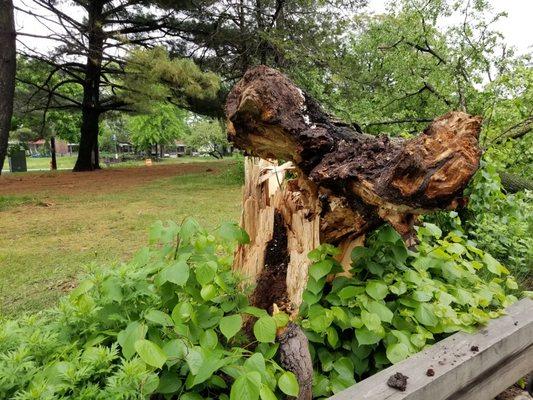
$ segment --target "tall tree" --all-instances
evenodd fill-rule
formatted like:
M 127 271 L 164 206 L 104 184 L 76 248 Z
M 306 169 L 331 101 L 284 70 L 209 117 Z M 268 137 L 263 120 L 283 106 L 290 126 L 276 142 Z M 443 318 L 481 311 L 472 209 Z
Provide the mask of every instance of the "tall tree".
M 134 46 L 150 45 L 174 35 L 170 29 L 180 23 L 176 11 L 164 11 L 147 7 L 154 2 L 139 0 L 78 0 L 73 2 L 50 0 L 32 0 L 38 11 L 16 8 L 20 12 L 29 14 L 50 28 L 51 34 L 39 38 L 59 43 L 57 47 L 48 54 L 40 53 L 23 42 L 22 54 L 49 64 L 52 68 L 44 82 L 32 82 L 37 91 L 47 91 L 49 100 L 46 105 L 47 109 L 53 108 L 81 110 L 80 145 L 75 171 L 87 171 L 99 168 L 98 157 L 98 144 L 99 122 L 104 113 L 114 110 L 131 110 L 131 105 L 116 93 L 122 88 L 116 77 L 124 75 L 125 61 L 123 55 Z M 76 84 L 82 87 L 83 91 L 81 98 L 68 96 L 59 92 L 62 86 Z M 191 7 L 199 7 L 203 2 L 179 2 L 175 5 L 177 9 L 185 12 Z M 52 87 L 47 85 L 56 74 L 61 74 L 64 78 Z M 21 32 L 22 36 L 40 36 Z
M 177 0 L 77 0 L 68 9 L 66 0 L 32 0 L 36 5 L 55 16 L 52 22 L 48 16 L 23 9 L 18 10 L 29 14 L 51 27 L 53 33 L 46 39 L 58 42 L 59 46 L 50 55 L 40 54 L 28 48 L 23 53 L 47 62 L 53 66 L 53 73 L 63 72 L 68 75 L 65 84 L 75 82 L 83 87 L 83 99 L 61 98 L 61 107 L 71 106 L 82 110 L 80 151 L 75 170 L 91 170 L 99 167 L 96 158 L 99 119 L 103 113 L 112 110 L 130 110 L 131 104 L 117 93 L 123 88 L 117 78 L 125 73 L 126 61 L 122 56 L 134 46 L 151 47 L 158 43 L 170 49 L 171 58 L 180 57 L 192 59 L 205 68 L 209 68 L 222 75 L 229 82 L 236 81 L 250 66 L 260 63 L 280 66 L 287 65 L 284 41 L 313 47 L 313 38 L 325 36 L 316 34 L 339 22 L 341 6 L 352 7 L 362 4 L 364 0 L 292 1 L 276 0 L 203 0 L 199 1 Z M 222 116 L 223 92 L 217 102 L 209 101 L 204 97 L 190 103 L 189 108 L 211 116 Z M 182 91 L 179 85 L 184 79 L 175 79 L 177 74 L 187 75 L 187 68 L 170 73 L 171 79 L 162 82 L 172 86 L 180 96 Z M 52 98 L 64 83 L 60 83 L 48 92 Z M 158 69 L 158 65 L 152 65 L 150 73 Z M 37 84 L 35 88 L 42 90 L 42 84 Z M 129 92 L 135 91 L 136 87 L 129 87 Z M 86 62 L 80 63 L 80 57 L 84 57 Z M 148 71 L 141 65 L 140 71 Z M 82 14 L 83 18 L 75 17 Z
M 5 158 L 7 153 L 8 141 L 13 111 L 14 94 L 15 90 L 16 58 L 16 36 L 14 20 L 14 10 L 12 0 L 0 0 L 0 95 L 0 174 L 1 174 Z

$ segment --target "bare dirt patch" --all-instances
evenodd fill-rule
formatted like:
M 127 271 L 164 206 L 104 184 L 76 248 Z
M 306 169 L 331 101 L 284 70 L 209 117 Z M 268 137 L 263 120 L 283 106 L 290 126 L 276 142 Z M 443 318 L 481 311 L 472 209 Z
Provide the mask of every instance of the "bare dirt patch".
M 0 195 L 33 194 L 43 193 L 66 194 L 89 192 L 93 194 L 107 193 L 147 183 L 157 179 L 187 174 L 204 172 L 217 173 L 220 169 L 220 163 L 212 163 L 205 162 L 201 163 L 158 165 L 147 167 L 110 168 L 91 172 L 81 172 L 75 173 L 68 171 L 46 172 L 4 175 L 0 176 Z

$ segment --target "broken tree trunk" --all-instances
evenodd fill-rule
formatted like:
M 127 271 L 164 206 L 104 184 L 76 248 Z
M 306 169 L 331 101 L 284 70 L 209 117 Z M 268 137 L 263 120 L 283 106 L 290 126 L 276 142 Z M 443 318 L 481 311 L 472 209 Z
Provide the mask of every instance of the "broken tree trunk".
M 364 134 L 356 127 L 337 121 L 322 110 L 320 105 L 279 72 L 263 65 L 248 71 L 228 96 L 226 107 L 229 138 L 237 147 L 263 160 L 247 159 L 246 164 L 246 178 L 243 203 L 242 225 L 251 238 L 251 243 L 237 250 L 234 267 L 248 277 L 255 286 L 251 301 L 255 305 L 271 311 L 279 308 L 295 316 L 301 303 L 309 265 L 307 254 L 321 243 L 329 243 L 341 247 L 339 260 L 348 271 L 351 251 L 357 245 L 363 244 L 365 234 L 388 221 L 404 238 L 408 245 L 416 244 L 413 226 L 418 215 L 439 209 L 451 209 L 462 203 L 462 192 L 478 167 L 481 153 L 477 141 L 482 119 L 460 112 L 451 112 L 434 120 L 420 136 L 409 140 Z M 307 388 L 309 373 L 302 373 L 308 363 L 307 356 L 299 360 L 283 361 L 285 367 L 296 373 L 301 387 Z M 284 331 L 279 336 L 282 347 L 306 340 L 291 327 L 291 337 L 301 338 L 296 341 L 282 341 Z M 302 390 L 298 399 L 311 399 L 310 390 Z M 281 348 L 282 354 L 301 354 L 300 350 Z M 294 179 L 284 180 L 289 168 L 293 168 Z M 287 162 L 280 167 L 274 159 Z

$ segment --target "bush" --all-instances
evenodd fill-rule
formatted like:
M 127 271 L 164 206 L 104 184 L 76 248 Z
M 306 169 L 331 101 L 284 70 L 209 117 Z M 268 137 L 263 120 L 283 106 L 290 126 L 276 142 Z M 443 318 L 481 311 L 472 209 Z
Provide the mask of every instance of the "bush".
M 488 252 L 508 267 L 521 283 L 532 279 L 533 269 L 533 221 L 533 194 L 530 190 L 513 194 L 503 194 L 500 178 L 494 166 L 489 162 L 483 162 L 482 167 L 475 176 L 473 181 L 469 187 L 468 195 L 470 200 L 466 215 L 464 216 L 465 226 L 469 235 L 481 249 Z
M 265 311 L 249 305 L 246 286 L 231 270 L 234 245 L 248 241 L 247 235 L 235 224 L 224 224 L 212 233 L 205 232 L 194 220 L 188 219 L 181 225 L 156 223 L 150 230 L 150 247 L 142 248 L 129 263 L 113 269 L 92 268 L 85 279 L 56 308 L 37 314 L 0 322 L 0 399 L 30 400 L 92 399 L 230 399 L 269 400 L 297 394 L 298 386 L 293 374 L 282 369 L 275 360 L 278 346 L 275 342 L 276 329 L 286 325 L 289 318 L 283 312 L 270 317 Z M 313 263 L 300 321 L 310 339 L 315 365 L 314 394 L 323 397 L 342 389 L 392 362 L 396 362 L 434 342 L 445 335 L 458 330 L 473 330 L 475 325 L 501 314 L 501 309 L 516 299 L 503 289 L 517 286 L 502 265 L 475 247 L 460 234 L 451 234 L 442 240 L 437 226 L 428 225 L 418 231 L 423 240 L 417 253 L 409 252 L 392 228 L 383 228 L 370 239 L 369 246 L 354 250 L 353 278 L 336 277 L 330 286 L 324 276 L 341 268 L 331 257 L 338 251 L 332 246 L 324 245 L 310 254 Z M 486 269 L 494 276 L 488 283 L 477 277 L 476 271 Z
M 143 248 L 131 262 L 115 269 L 95 269 L 57 308 L 38 315 L 24 317 L 14 321 L 4 320 L 0 326 L 0 399 L 139 399 L 155 396 L 188 400 L 207 399 L 253 399 L 262 394 L 263 398 L 272 398 L 298 389 L 293 374 L 282 370 L 273 359 L 277 346 L 274 342 L 276 328 L 288 322 L 285 313 L 273 318 L 264 311 L 250 306 L 237 278 L 231 270 L 233 248 L 237 241 L 247 241 L 247 235 L 234 224 L 224 224 L 212 235 L 201 229 L 195 221 L 188 219 L 182 225 L 155 223 L 150 232 L 151 248 Z M 243 322 L 250 314 L 258 318 L 252 328 L 257 340 L 255 349 L 249 350 L 250 341 L 243 332 Z
M 351 277 L 337 276 L 329 285 L 326 280 L 328 273 L 343 271 L 333 257 L 339 251 L 330 245 L 323 245 L 309 254 L 314 263 L 310 268 L 309 282 L 303 296 L 304 300 L 301 312 L 303 318 L 302 325 L 306 330 L 311 343 L 315 368 L 313 388 L 314 397 L 327 397 L 352 385 L 358 380 L 370 375 L 392 363 L 398 362 L 456 331 L 473 331 L 477 325 L 501 315 L 503 309 L 517 299 L 507 291 L 517 289 L 517 284 L 504 267 L 491 256 L 475 247 L 460 231 L 453 231 L 443 239 L 441 230 L 435 225 L 427 224 L 418 231 L 421 242 L 416 253 L 408 251 L 399 235 L 387 225 L 370 237 L 366 247 L 356 247 L 352 253 L 353 265 Z M 489 281 L 482 280 L 478 273 L 487 270 L 491 276 Z

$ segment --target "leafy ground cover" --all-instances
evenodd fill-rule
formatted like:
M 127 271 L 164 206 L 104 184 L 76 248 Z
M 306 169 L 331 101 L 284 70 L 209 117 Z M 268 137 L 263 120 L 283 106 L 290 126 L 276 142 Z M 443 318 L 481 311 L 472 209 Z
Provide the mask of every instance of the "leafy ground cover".
M 130 261 L 115 268 L 93 267 L 83 281 L 54 308 L 37 314 L 0 322 L 0 399 L 28 400 L 33 399 L 174 399 L 270 400 L 297 395 L 299 390 L 295 376 L 277 365 L 276 330 L 287 325 L 289 317 L 281 312 L 272 316 L 248 303 L 247 287 L 231 269 L 234 245 L 248 242 L 248 236 L 236 224 L 224 223 L 209 232 L 191 218 L 181 224 L 156 222 L 150 229 L 150 246 L 142 248 Z M 371 238 L 369 246 L 353 252 L 353 278 L 338 277 L 329 285 L 326 276 L 342 269 L 331 257 L 339 250 L 325 244 L 308 255 L 313 261 L 300 322 L 313 344 L 311 350 L 314 363 L 313 398 L 322 399 L 347 387 L 376 370 L 398 361 L 434 342 L 443 335 L 475 326 L 501 314 L 501 309 L 517 299 L 509 292 L 517 286 L 502 265 L 456 233 L 443 238 L 440 229 L 433 225 L 427 225 L 418 231 L 423 243 L 417 253 L 408 251 L 398 234 L 389 227 L 382 228 Z M 483 281 L 474 271 L 485 269 L 492 275 L 490 280 Z M 246 320 L 250 321 L 252 329 L 247 329 Z
M 232 175 L 233 161 L 206 163 L 159 165 L 149 168 L 114 169 L 90 174 L 73 174 L 69 172 L 16 174 L 0 177 L 0 288 L 1 312 L 11 314 L 27 310 L 38 310 L 53 304 L 58 298 L 77 284 L 76 278 L 83 269 L 92 263 L 113 266 L 128 258 L 145 242 L 147 229 L 156 219 L 181 221 L 187 216 L 193 216 L 210 229 L 225 220 L 237 220 L 240 210 L 240 181 Z

